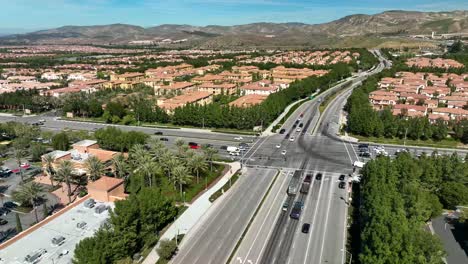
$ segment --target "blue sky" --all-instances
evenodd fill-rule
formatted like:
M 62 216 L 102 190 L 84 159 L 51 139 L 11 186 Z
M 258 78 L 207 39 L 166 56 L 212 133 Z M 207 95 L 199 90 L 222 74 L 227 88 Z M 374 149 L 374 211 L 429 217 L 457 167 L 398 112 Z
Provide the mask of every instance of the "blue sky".
M 0 29 L 6 30 L 30 30 L 50 28 L 66 25 L 89 25 L 119 23 L 139 25 L 146 27 L 162 24 L 179 24 L 208 25 L 212 24 L 225 25 L 243 24 L 254 22 L 291 22 L 316 23 L 327 22 L 348 15 L 359 13 L 372 14 L 387 10 L 394 9 L 428 11 L 443 11 L 467 8 L 467 0 L 432 1 L 428 0 L 321 0 L 233 0 L 165 0 L 161 1 L 149 0 L 0 0 L 1 11 L 0 22 Z

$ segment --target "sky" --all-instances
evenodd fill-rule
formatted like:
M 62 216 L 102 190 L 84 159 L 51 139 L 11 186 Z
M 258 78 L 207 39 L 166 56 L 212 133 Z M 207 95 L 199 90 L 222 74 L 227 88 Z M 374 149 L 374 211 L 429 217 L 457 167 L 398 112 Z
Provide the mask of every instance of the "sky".
M 217 25 L 234 25 L 258 22 L 299 22 L 313 24 L 327 22 L 352 14 L 373 14 L 388 10 L 445 11 L 467 9 L 467 0 L 438 0 L 434 1 L 426 0 L 296 0 L 166 0 L 159 1 L 152 0 L 0 0 L 1 11 L 0 20 L 0 31 L 23 31 L 53 28 L 68 25 L 98 25 L 118 23 L 137 25 L 148 27 L 164 24 Z

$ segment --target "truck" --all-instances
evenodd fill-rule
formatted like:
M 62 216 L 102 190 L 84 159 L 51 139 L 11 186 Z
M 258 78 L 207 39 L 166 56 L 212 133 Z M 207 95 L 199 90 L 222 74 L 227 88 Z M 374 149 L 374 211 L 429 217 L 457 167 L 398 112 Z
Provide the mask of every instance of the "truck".
M 310 184 L 309 182 L 303 182 L 301 186 L 300 192 L 304 194 L 307 194 L 309 190 Z

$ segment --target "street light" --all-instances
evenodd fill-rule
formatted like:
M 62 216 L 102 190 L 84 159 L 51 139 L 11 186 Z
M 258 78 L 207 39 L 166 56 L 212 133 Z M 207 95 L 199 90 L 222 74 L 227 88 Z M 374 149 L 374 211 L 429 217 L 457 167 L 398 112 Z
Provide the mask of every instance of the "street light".
M 341 249 L 342 252 L 345 252 L 351 255 L 350 256 L 349 264 L 351 264 L 352 258 L 352 253 L 345 249 Z

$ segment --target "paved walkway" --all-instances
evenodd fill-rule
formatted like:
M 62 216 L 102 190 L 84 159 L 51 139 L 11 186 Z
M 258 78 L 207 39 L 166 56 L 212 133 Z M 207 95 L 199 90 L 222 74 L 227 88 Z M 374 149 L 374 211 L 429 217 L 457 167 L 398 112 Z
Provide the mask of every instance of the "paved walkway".
M 218 190 L 222 188 L 229 180 L 240 168 L 240 162 L 234 162 L 232 163 L 222 163 L 229 165 L 231 168 L 218 182 L 204 193 L 189 206 L 186 210 L 167 230 L 161 237 L 160 240 L 165 239 L 172 239 L 178 234 L 187 234 L 190 230 L 198 221 L 208 210 L 212 204 L 209 200 L 209 197 Z M 151 251 L 143 262 L 143 264 L 154 264 L 158 261 L 159 257 L 155 249 L 159 246 L 159 242 Z M 218 200 L 223 198 L 222 195 Z

